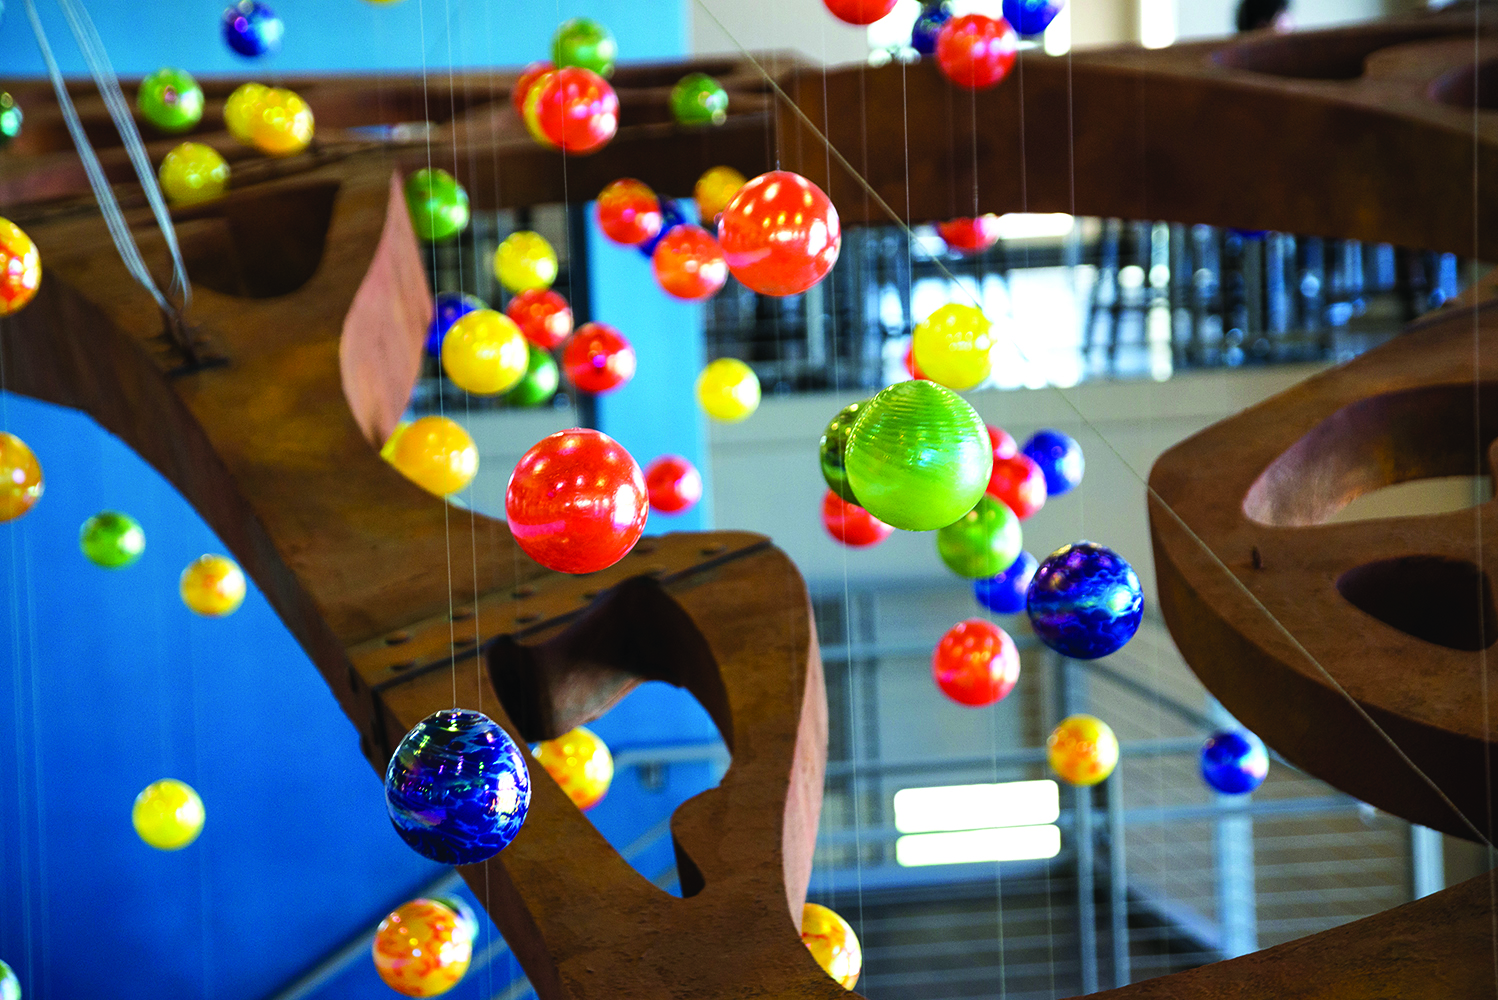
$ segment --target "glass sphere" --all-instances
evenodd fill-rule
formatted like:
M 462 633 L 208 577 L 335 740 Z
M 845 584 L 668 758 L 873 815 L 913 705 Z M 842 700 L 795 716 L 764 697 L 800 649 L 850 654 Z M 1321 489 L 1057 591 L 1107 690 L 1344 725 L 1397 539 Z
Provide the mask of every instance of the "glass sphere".
M 579 574 L 607 568 L 622 559 L 633 547 L 644 530 L 649 510 L 648 495 L 643 473 L 629 452 L 606 435 L 594 430 L 573 429 L 548 436 L 524 454 L 509 481 L 506 496 L 506 512 L 510 528 L 520 548 L 542 566 L 560 572 Z
M 44 477 L 39 461 L 29 447 L 18 437 L 7 432 L 0 432 L 0 522 L 11 521 L 25 514 L 33 507 L 44 491 Z
M 687 458 L 677 455 L 664 455 L 651 462 L 645 469 L 645 478 L 651 508 L 660 513 L 670 515 L 680 514 L 694 507 L 702 498 L 704 486 L 700 472 Z
M 79 545 L 85 557 L 97 566 L 112 569 L 128 567 L 137 561 L 144 552 L 146 541 L 143 529 L 135 519 L 126 514 L 113 511 L 103 511 L 87 519 L 80 528 Z
M 302 98 L 292 91 L 279 88 L 271 88 L 260 96 L 250 120 L 251 143 L 261 152 L 275 156 L 290 156 L 305 150 L 312 141 L 315 123 L 311 109 Z
M 212 147 L 198 143 L 184 142 L 168 152 L 159 169 L 158 180 L 167 199 L 175 206 L 184 206 L 212 200 L 222 196 L 228 187 L 230 168 L 224 158 Z
M 22 110 L 10 93 L 0 91 L 0 148 L 4 148 L 20 135 L 24 118 Z M 0 1000 L 6 1000 L 1 993 Z
M 699 375 L 695 385 L 695 394 L 700 406 L 711 418 L 724 422 L 739 422 L 753 414 L 759 405 L 761 397 L 760 383 L 754 371 L 742 361 L 732 358 L 720 358 L 707 365 Z
M 704 73 L 694 72 L 683 76 L 674 86 L 670 95 L 670 105 L 673 116 L 679 125 L 690 126 L 722 125 L 726 120 L 729 98 L 728 93 L 716 79 Z
M 972 510 L 956 521 L 938 530 L 936 537 L 937 550 L 943 562 L 957 575 L 970 579 L 990 578 L 1009 568 L 1018 557 L 1022 544 L 1020 521 L 1003 502 L 985 494 Z
M 137 795 L 132 808 L 132 823 L 139 837 L 148 845 L 161 851 L 176 851 L 193 843 L 201 833 L 205 820 L 205 810 L 199 794 L 189 785 L 176 779 L 161 779 L 149 785 Z
M 718 233 L 730 270 L 738 280 L 753 291 L 770 296 L 785 296 L 803 292 L 819 282 L 834 266 L 842 246 L 839 215 L 826 195 L 808 179 L 788 171 L 769 171 L 744 184 L 719 218 Z
M 868 404 L 866 400 L 846 405 L 828 424 L 819 442 L 819 463 L 824 480 L 830 489 L 845 501 L 857 504 L 857 499 L 848 483 L 844 461 L 844 457 L 848 435 L 857 417 Z
M 691 301 L 707 299 L 717 293 L 726 282 L 728 271 L 721 246 L 710 233 L 698 226 L 687 224 L 674 227 L 657 242 L 652 258 L 652 265 L 655 276 L 662 289 L 675 298 Z
M 549 402 L 555 395 L 560 383 L 560 373 L 556 362 L 548 351 L 527 342 L 528 362 L 526 370 L 514 387 L 509 390 L 504 399 L 512 405 L 522 407 L 537 407 Z
M 553 38 L 552 60 L 557 68 L 580 67 L 606 78 L 613 74 L 618 51 L 616 40 L 607 27 L 589 18 L 577 17 L 560 24 Z
M 986 251 L 996 244 L 1000 237 L 1000 216 L 991 213 L 972 218 L 960 218 L 937 224 L 937 231 L 950 250 L 965 254 L 976 254 Z
M 1003 0 L 1002 11 L 1004 19 L 1008 21 L 1021 36 L 1039 35 L 1046 31 L 1064 6 L 1064 0 Z
M 448 992 L 464 977 L 471 962 L 474 937 L 464 918 L 445 902 L 423 898 L 407 902 L 385 917 L 378 926 L 372 944 L 373 963 L 382 981 L 398 994 L 414 997 L 433 997 Z
M 882 521 L 907 531 L 935 530 L 953 523 L 971 511 L 983 496 L 992 471 L 992 450 L 982 421 L 967 402 L 950 390 L 926 379 L 896 383 L 877 394 L 857 418 L 849 434 L 843 457 L 849 486 L 862 505 Z
M 549 289 L 532 289 L 515 295 L 506 307 L 506 313 L 519 327 L 523 336 L 532 344 L 550 351 L 561 345 L 573 331 L 573 314 L 567 301 L 561 294 Z
M 0 218 L 0 316 L 12 315 L 30 302 L 38 290 L 42 276 L 39 252 L 33 242 L 25 232 L 8 220 Z
M 1045 478 L 1049 496 L 1058 496 L 1070 491 L 1082 482 L 1085 469 L 1085 461 L 1080 445 L 1070 436 L 1055 430 L 1041 430 L 1034 435 L 1024 444 L 1023 452 L 1039 466 Z
M 704 226 L 715 226 L 718 218 L 737 193 L 748 182 L 743 174 L 729 166 L 716 166 L 703 173 L 694 186 L 694 198 L 698 207 L 700 220 Z
M 624 178 L 610 183 L 599 194 L 597 200 L 597 218 L 601 230 L 608 239 L 619 245 L 636 246 L 660 233 L 662 226 L 661 204 L 654 191 L 642 182 L 631 178 Z
M 1261 740 L 1253 733 L 1241 730 L 1225 730 L 1213 734 L 1206 742 L 1201 750 L 1200 765 L 1202 777 L 1209 786 L 1221 794 L 1239 795 L 1254 792 L 1267 777 L 1269 762 L 1267 751 Z
M 658 231 L 652 236 L 637 244 L 637 248 L 643 257 L 653 260 L 654 250 L 661 240 L 670 232 L 679 226 L 687 224 L 687 219 L 674 200 L 668 198 L 660 201 L 661 225 Z
M 284 24 L 269 6 L 258 0 L 239 0 L 225 9 L 222 20 L 223 35 L 226 42 L 233 51 L 244 57 L 255 58 L 279 51 L 284 31 Z
M 860 944 L 851 926 L 833 910 L 815 903 L 805 903 L 801 927 L 801 938 L 818 964 L 845 989 L 852 990 L 861 976 L 862 956 Z
M 912 342 L 913 358 L 926 378 L 952 389 L 963 391 L 974 388 L 987 379 L 991 371 L 991 352 L 994 344 L 990 322 L 979 308 L 958 303 L 949 303 L 940 307 L 915 327 Z
M 1017 58 L 1018 39 L 1008 22 L 979 14 L 968 14 L 953 18 L 944 25 L 938 34 L 935 55 L 942 73 L 951 81 L 961 87 L 976 90 L 995 86 L 1004 80 L 1012 69 Z
M 524 117 L 526 101 L 531 88 L 544 74 L 554 71 L 556 67 L 549 61 L 534 61 L 525 66 L 515 83 L 510 94 L 512 105 L 520 116 Z
M 22 991 L 20 981 L 10 966 L 5 961 L 0 961 L 0 1000 L 22 1000 Z
M 468 225 L 470 213 L 468 196 L 460 183 L 447 171 L 439 169 L 419 169 L 408 178 L 405 185 L 405 196 L 413 227 L 419 239 L 430 242 L 444 241 L 462 232 Z
M 270 91 L 269 87 L 258 83 L 248 82 L 236 88 L 226 100 L 224 111 L 224 119 L 226 127 L 231 134 L 242 143 L 248 145 L 254 145 L 253 124 L 259 112 L 260 103 Z
M 444 865 L 476 864 L 494 856 L 514 839 L 526 818 L 531 796 L 530 778 L 521 750 L 501 727 L 481 712 L 459 709 L 438 711 L 419 722 L 401 741 L 389 763 L 385 777 L 386 806 L 393 825 L 405 843 L 426 858 Z
M 894 8 L 897 0 L 824 0 L 824 4 L 833 15 L 844 22 L 855 25 L 867 25 L 886 17 Z
M 547 149 L 557 149 L 556 143 L 551 140 L 542 128 L 539 117 L 541 108 L 540 103 L 542 87 L 555 78 L 556 69 L 549 69 L 541 72 L 529 85 L 525 93 L 521 114 L 522 121 L 527 131 L 538 144 Z
M 970 619 L 956 624 L 945 633 L 933 652 L 932 661 L 933 676 L 940 690 L 954 702 L 971 707 L 980 707 L 994 704 L 1009 694 L 1018 680 L 1021 664 L 1017 647 L 1005 631 L 982 619 Z
M 437 496 L 445 497 L 466 487 L 477 473 L 479 461 L 477 449 L 471 437 L 463 427 L 447 417 L 432 415 L 418 419 L 394 434 L 382 452 L 390 463 L 408 479 Z
M 476 296 L 459 292 L 440 292 L 435 296 L 433 319 L 429 325 L 425 348 L 428 355 L 440 358 L 443 340 L 454 323 L 462 317 L 470 313 L 488 308 L 488 304 Z
M 580 155 L 595 152 L 611 140 L 618 129 L 619 102 L 616 93 L 603 77 L 585 68 L 565 67 L 541 76 L 533 86 L 526 100 L 526 119 L 534 134 L 539 133 L 546 143 L 570 154 Z
M 1129 564 L 1112 550 L 1092 542 L 1082 541 L 1060 548 L 1042 561 L 1031 584 L 1027 599 L 1028 612 L 1036 635 L 1053 650 L 1073 659 L 1094 660 L 1115 652 L 1131 639 L 1142 621 L 1142 591 L 1139 579 Z
M 1042 469 L 1026 455 L 1015 455 L 1006 459 L 996 459 L 987 490 L 989 495 L 1005 503 L 1021 521 L 1027 519 L 1044 506 L 1048 494 L 1046 481 Z
M 1004 430 L 986 424 L 986 429 L 992 445 L 994 462 L 996 462 L 1011 458 L 1018 454 L 1018 445 L 1014 438 Z
M 563 354 L 562 365 L 568 379 L 578 390 L 592 394 L 602 394 L 619 389 L 633 378 L 636 370 L 636 355 L 630 343 L 617 329 L 602 323 L 587 323 L 580 328 L 567 344 Z
M 1119 746 L 1115 734 L 1105 722 L 1091 715 L 1079 714 L 1070 716 L 1057 725 L 1047 740 L 1047 753 L 1049 766 L 1062 780 L 1074 786 L 1091 786 L 1102 782 L 1113 772 L 1119 757 Z
M 137 93 L 137 107 L 143 117 L 151 124 L 162 131 L 177 133 L 188 131 L 198 124 L 202 117 L 204 108 L 204 95 L 201 88 L 190 74 L 183 70 L 171 68 L 162 68 L 148 75 L 142 80 Z
M 501 284 L 512 293 L 550 288 L 558 273 L 558 259 L 554 250 L 544 237 L 532 231 L 517 231 L 509 235 L 497 248 L 494 260 L 494 272 Z
M 911 47 L 923 56 L 935 53 L 937 37 L 941 29 L 953 15 L 950 3 L 942 2 L 938 4 L 926 4 L 912 26 Z
M 1028 590 L 1038 566 L 1038 561 L 1028 552 L 1022 551 L 1009 568 L 991 578 L 974 580 L 974 595 L 978 602 L 989 611 L 1001 614 L 1016 614 L 1026 610 Z
M 560 737 L 541 742 L 535 752 L 535 756 L 549 774 L 579 809 L 587 810 L 598 804 L 606 795 L 614 775 L 614 763 L 608 747 L 596 734 L 584 727 L 577 727 Z
M 452 324 L 442 341 L 441 359 L 444 372 L 453 383 L 465 391 L 477 395 L 494 395 L 508 390 L 518 383 L 527 370 L 529 359 L 528 345 L 519 328 L 508 316 L 491 309 L 480 309 L 466 314 Z
M 193 612 L 203 617 L 224 617 L 239 609 L 246 595 L 246 579 L 240 567 L 231 559 L 223 555 L 205 554 L 188 565 L 179 577 L 179 593 L 184 604 Z
M 833 539 L 849 547 L 858 548 L 870 547 L 884 541 L 895 529 L 877 519 L 862 507 L 844 500 L 830 489 L 824 496 L 822 507 L 822 520 L 824 528 Z

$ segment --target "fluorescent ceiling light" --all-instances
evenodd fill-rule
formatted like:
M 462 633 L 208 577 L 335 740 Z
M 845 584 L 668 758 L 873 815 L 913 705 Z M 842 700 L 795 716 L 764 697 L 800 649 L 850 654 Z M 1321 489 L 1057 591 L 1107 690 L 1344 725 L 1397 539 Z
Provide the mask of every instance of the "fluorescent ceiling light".
M 902 867 L 914 867 L 951 864 L 1049 859 L 1059 854 L 1061 846 L 1060 831 L 1056 825 L 1046 825 L 908 835 L 896 840 L 896 860 Z
M 1072 232 L 1075 222 L 1073 215 L 1062 213 L 1010 213 L 999 216 L 998 231 L 1001 239 L 1010 240 L 1056 238 L 1064 237 Z
M 945 831 L 979 830 L 987 828 L 1031 826 L 1055 822 L 1060 814 L 1059 787 L 1053 779 L 986 784 L 909 788 L 896 792 L 893 800 L 896 828 L 903 835 Z

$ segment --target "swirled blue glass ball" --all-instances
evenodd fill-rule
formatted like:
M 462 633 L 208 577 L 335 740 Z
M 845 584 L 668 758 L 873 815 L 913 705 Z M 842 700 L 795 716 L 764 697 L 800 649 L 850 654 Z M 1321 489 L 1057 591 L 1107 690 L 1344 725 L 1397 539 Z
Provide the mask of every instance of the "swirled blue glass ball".
M 224 38 L 231 49 L 240 55 L 252 58 L 263 56 L 279 50 L 284 32 L 284 24 L 271 8 L 258 0 L 239 0 L 224 11 L 222 22 Z
M 655 235 L 638 244 L 638 249 L 642 256 L 648 259 L 652 258 L 657 245 L 671 229 L 688 222 L 687 218 L 673 199 L 661 197 L 659 201 L 662 219 L 660 228 Z
M 1035 557 L 1027 552 L 1022 551 L 1009 568 L 993 577 L 974 581 L 974 594 L 978 602 L 989 611 L 1000 614 L 1016 614 L 1026 610 L 1028 589 L 1039 565 Z
M 1038 464 L 1044 475 L 1049 496 L 1058 496 L 1067 492 L 1079 485 L 1084 475 L 1085 463 L 1080 445 L 1068 435 L 1062 432 L 1048 429 L 1039 431 L 1029 439 L 1021 451 Z
M 937 35 L 953 14 L 950 3 L 945 2 L 925 5 L 915 21 L 912 29 L 911 46 L 922 55 L 931 55 L 935 53 Z
M 1003 16 L 1021 36 L 1031 36 L 1043 33 L 1055 19 L 1064 5 L 1065 0 L 1004 0 L 1002 7 Z
M 483 300 L 476 296 L 459 292 L 440 292 L 435 296 L 433 319 L 429 325 L 425 348 L 427 355 L 440 358 L 443 340 L 451 326 L 461 317 L 472 312 L 489 308 Z
M 1100 658 L 1118 650 L 1132 638 L 1142 621 L 1142 591 L 1139 579 L 1130 565 L 1112 549 L 1084 540 L 1056 550 L 1039 565 L 1027 594 L 1027 608 L 1035 633 L 1048 647 L 1070 658 L 1084 660 Z
M 416 852 L 440 864 L 459 865 L 479 863 L 495 855 L 514 839 L 526 818 L 531 796 L 530 778 L 522 752 L 502 728 L 480 712 L 455 709 L 440 711 L 421 721 L 403 738 L 387 768 L 385 782 L 388 813 L 397 832 Z
M 1215 733 L 1206 742 L 1201 752 L 1200 764 L 1202 776 L 1206 783 L 1219 793 L 1232 795 L 1247 794 L 1257 789 L 1267 777 L 1269 762 L 1267 751 L 1261 740 L 1252 733 L 1240 730 L 1228 730 Z

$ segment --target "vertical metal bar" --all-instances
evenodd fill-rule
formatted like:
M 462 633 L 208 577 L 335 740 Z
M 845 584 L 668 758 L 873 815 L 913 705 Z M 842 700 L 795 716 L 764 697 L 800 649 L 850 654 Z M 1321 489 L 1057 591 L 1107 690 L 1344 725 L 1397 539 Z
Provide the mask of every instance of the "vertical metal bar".
M 1125 830 L 1122 779 L 1120 770 L 1116 768 L 1107 781 L 1108 850 L 1110 883 L 1109 909 L 1114 987 L 1125 987 L 1131 982 L 1130 942 L 1128 924 L 1127 879 L 1125 847 Z
M 1412 824 L 1410 828 L 1412 899 L 1419 899 L 1446 888 L 1444 866 L 1444 851 L 1442 835 L 1436 831 L 1422 826 Z

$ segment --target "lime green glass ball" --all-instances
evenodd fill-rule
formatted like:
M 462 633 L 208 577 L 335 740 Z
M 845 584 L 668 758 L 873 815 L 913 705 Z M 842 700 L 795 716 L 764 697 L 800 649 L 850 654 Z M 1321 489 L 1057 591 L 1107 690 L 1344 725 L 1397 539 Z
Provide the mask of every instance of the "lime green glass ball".
M 523 407 L 533 407 L 545 404 L 555 395 L 559 385 L 559 368 L 550 352 L 533 344 L 528 344 L 529 354 L 527 370 L 516 385 L 506 394 L 505 399 L 512 405 Z
M 405 186 L 405 195 L 413 227 L 418 237 L 426 242 L 437 242 L 449 239 L 463 231 L 468 225 L 470 216 L 469 199 L 462 185 L 449 173 L 440 169 L 421 169 L 410 175 Z
M 20 107 L 8 92 L 0 92 L 0 148 L 3 148 L 20 135 L 23 121 L 23 114 Z
M 670 97 L 670 103 L 673 116 L 679 124 L 692 126 L 711 125 L 721 125 L 726 119 L 729 100 L 727 92 L 715 78 L 703 73 L 696 72 L 685 75 L 673 88 Z
M 188 131 L 198 124 L 202 117 L 204 106 L 203 92 L 192 76 L 184 70 L 163 68 L 142 79 L 137 96 L 137 107 L 145 119 L 160 130 L 175 133 Z
M 1009 569 L 1019 556 L 1023 544 L 1019 519 L 1003 501 L 984 495 L 971 511 L 953 523 L 937 530 L 937 549 L 942 560 L 955 574 L 970 579 L 989 579 Z
M 858 415 L 868 404 L 868 400 L 846 405 L 827 426 L 819 445 L 819 458 L 821 470 L 828 487 L 842 499 L 850 503 L 859 504 L 848 483 L 844 457 L 848 435 Z
M 862 507 L 883 522 L 904 530 L 923 531 L 945 527 L 970 512 L 984 494 L 992 472 L 992 447 L 981 418 L 960 395 L 928 380 L 911 380 L 888 387 L 875 396 L 857 418 L 849 434 L 843 458 L 849 485 Z
M 116 569 L 126 567 L 137 561 L 144 552 L 146 541 L 143 530 L 139 523 L 129 515 L 113 511 L 105 511 L 88 518 L 80 528 L 79 543 L 83 554 L 94 564 L 104 568 Z
M 573 67 L 586 68 L 605 78 L 612 76 L 617 55 L 617 44 L 611 32 L 603 25 L 589 18 L 574 18 L 563 23 L 558 29 L 553 40 L 553 62 L 556 68 Z

